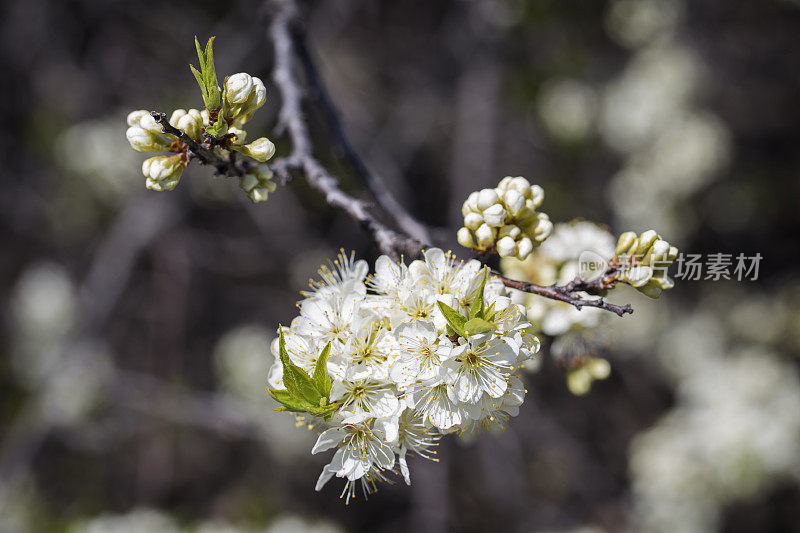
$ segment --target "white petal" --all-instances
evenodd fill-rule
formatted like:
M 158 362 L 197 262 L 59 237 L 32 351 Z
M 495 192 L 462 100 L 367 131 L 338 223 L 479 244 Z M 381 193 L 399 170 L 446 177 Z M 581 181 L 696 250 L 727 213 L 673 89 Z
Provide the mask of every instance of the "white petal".
M 315 487 L 315 491 L 321 491 L 325 484 L 334 476 L 335 470 L 329 469 L 330 465 L 326 465 L 323 469 L 318 479 Z
M 321 433 L 313 448 L 311 453 L 314 454 L 336 447 L 343 439 L 343 428 L 332 428 Z

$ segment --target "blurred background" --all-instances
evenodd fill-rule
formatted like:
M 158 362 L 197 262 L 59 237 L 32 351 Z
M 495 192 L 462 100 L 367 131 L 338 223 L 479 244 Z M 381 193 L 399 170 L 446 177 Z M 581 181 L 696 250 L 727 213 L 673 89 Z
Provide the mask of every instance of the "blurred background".
M 800 277 L 797 273 L 800 179 L 800 3 L 789 0 L 523 0 L 313 1 L 305 5 L 310 42 L 353 143 L 406 207 L 445 236 L 441 244 L 454 249 L 461 204 L 470 191 L 495 185 L 504 175 L 522 175 L 546 189 L 543 209 L 556 222 L 582 217 L 607 225 L 615 233 L 653 229 L 687 253 L 763 254 L 758 281 L 683 281 L 654 302 L 631 290 L 619 295 L 635 307 L 634 315 L 607 321 L 611 375 L 579 398 L 568 392 L 563 371 L 546 357 L 540 370 L 527 376 L 528 400 L 506 429 L 471 440 L 443 438 L 437 464 L 413 458 L 411 488 L 400 482 L 345 507 L 333 482 L 319 494 L 313 486 L 326 457 L 309 454 L 315 436 L 275 407 L 264 391 L 274 330 L 297 314 L 294 303 L 317 267 L 343 247 L 373 261 L 377 252 L 351 220 L 330 210 L 300 181 L 278 190 L 265 205 L 252 206 L 234 182 L 212 177 L 208 169 L 192 165 L 172 194 L 146 191 L 140 169 L 145 156 L 130 149 L 124 136 L 128 111 L 201 107 L 200 94 L 186 64 L 196 61 L 192 39 L 216 35 L 217 70 L 222 75 L 242 71 L 270 80 L 271 50 L 266 34 L 268 11 L 256 2 L 32 0 L 3 3 L 0 25 L 2 185 L 0 195 L 0 521 L 1 532 L 298 532 L 302 531 L 737 532 L 800 532 Z M 351 193 L 368 198 L 334 151 L 324 123 L 310 114 L 321 157 Z M 279 98 L 268 82 L 269 100 L 248 127 L 252 137 L 271 133 Z

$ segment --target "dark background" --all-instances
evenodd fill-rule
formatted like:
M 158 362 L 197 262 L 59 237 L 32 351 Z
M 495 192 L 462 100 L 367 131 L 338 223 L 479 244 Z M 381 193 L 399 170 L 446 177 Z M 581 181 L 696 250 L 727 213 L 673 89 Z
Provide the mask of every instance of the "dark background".
M 293 319 L 297 295 L 318 265 L 343 247 L 373 261 L 377 252 L 353 221 L 327 208 L 300 180 L 280 189 L 264 204 L 252 206 L 234 184 L 193 165 L 173 193 L 147 192 L 139 169 L 143 158 L 125 143 L 125 116 L 134 109 L 167 111 L 203 105 L 186 63 L 195 62 L 192 38 L 215 35 L 218 73 L 248 72 L 267 81 L 268 101 L 248 126 L 252 138 L 271 134 L 279 99 L 270 81 L 271 49 L 266 33 L 269 10 L 255 2 L 107 2 L 35 0 L 3 3 L 0 25 L 1 169 L 0 230 L 0 531 L 82 531 L 102 514 L 114 523 L 109 531 L 167 530 L 145 520 L 171 520 L 183 529 L 300 531 L 310 526 L 288 516 L 350 531 L 800 531 L 800 433 L 797 366 L 800 349 L 797 272 L 800 183 L 800 3 L 785 1 L 604 2 L 483 0 L 406 2 L 335 0 L 304 3 L 311 46 L 355 147 L 416 217 L 438 229 L 443 246 L 455 247 L 461 204 L 470 191 L 495 185 L 504 175 L 524 175 L 547 191 L 543 209 L 555 222 L 581 217 L 609 225 L 614 233 L 653 228 L 688 253 L 763 254 L 758 281 L 683 282 L 653 303 L 633 291 L 623 293 L 638 311 L 614 327 L 619 341 L 607 354 L 614 371 L 585 397 L 573 397 L 549 357 L 539 373 L 528 375 L 528 399 L 506 431 L 470 441 L 443 438 L 438 464 L 412 459 L 413 486 L 398 483 L 345 507 L 332 483 L 320 494 L 312 488 L 326 457 L 310 456 L 314 436 L 274 409 L 263 389 L 274 327 Z M 642 470 L 636 437 L 673 420 L 674 465 Z M 369 198 L 333 149 L 322 120 L 310 113 L 318 154 L 350 193 Z M 737 401 L 752 408 L 750 429 L 726 440 L 730 423 L 713 409 Z M 740 381 L 725 382 L 743 359 L 778 373 L 773 385 L 742 369 L 761 389 Z M 702 401 L 690 392 L 700 376 L 720 376 L 719 391 L 700 381 Z M 779 435 L 763 446 L 748 442 L 761 425 Z M 680 422 L 700 410 L 721 426 Z M 679 362 L 687 359 L 713 365 L 698 372 Z M 128 530 L 108 517 L 130 513 Z M 279 155 L 291 147 L 276 137 Z M 701 124 L 687 133 L 680 124 Z

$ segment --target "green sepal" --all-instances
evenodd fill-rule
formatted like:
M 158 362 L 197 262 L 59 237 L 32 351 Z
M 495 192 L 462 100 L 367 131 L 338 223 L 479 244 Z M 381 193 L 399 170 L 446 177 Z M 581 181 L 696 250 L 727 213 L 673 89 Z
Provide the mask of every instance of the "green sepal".
M 206 132 L 213 136 L 220 137 L 226 134 L 228 129 L 227 122 L 223 119 L 219 118 L 213 125 L 206 126 Z
M 484 290 L 488 275 L 488 269 L 484 267 L 484 275 L 481 283 L 478 289 L 477 293 L 470 306 L 469 313 L 469 318 L 484 318 Z
M 464 328 L 467 319 L 445 303 L 438 301 L 438 306 L 448 323 L 455 333 L 465 338 L 468 337 Z
M 481 318 L 472 318 L 466 322 L 464 328 L 467 334 L 470 336 L 488 332 L 493 330 L 494 332 L 495 326 L 489 322 Z
M 312 379 L 314 385 L 324 401 L 327 405 L 332 384 L 327 371 L 327 362 L 331 346 L 330 341 L 322 351 L 317 361 Z

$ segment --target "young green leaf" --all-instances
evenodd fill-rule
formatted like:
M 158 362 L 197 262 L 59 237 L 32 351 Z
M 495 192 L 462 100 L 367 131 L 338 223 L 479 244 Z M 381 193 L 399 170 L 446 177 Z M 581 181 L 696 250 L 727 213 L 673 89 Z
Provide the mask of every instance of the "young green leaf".
M 221 106 L 221 93 L 218 84 L 214 62 L 213 51 L 213 42 L 216 37 L 212 37 L 208 40 L 205 51 L 202 49 L 196 36 L 195 42 L 200 68 L 199 72 L 190 64 L 190 68 L 200 87 L 206 108 L 210 110 L 217 109 Z
M 466 333 L 470 336 L 488 332 L 495 329 L 494 325 L 487 321 L 481 318 L 472 318 L 467 321 L 464 328 Z
M 467 337 L 464 327 L 467 319 L 445 303 L 438 301 L 437 303 L 441 311 L 448 323 L 457 334 L 463 337 Z
M 294 398 L 304 400 L 316 406 L 322 396 L 317 390 L 313 382 L 306 372 L 301 368 L 292 363 L 285 348 L 285 340 L 282 328 L 279 328 L 279 354 L 283 368 L 283 381 L 288 391 Z
M 312 379 L 317 391 L 327 400 L 329 396 L 332 384 L 327 371 L 327 362 L 331 346 L 330 341 L 322 351 L 317 361 Z
M 488 268 L 484 267 L 484 273 L 482 281 L 474 298 L 470 307 L 469 314 L 470 318 L 484 318 L 483 314 L 484 310 L 484 290 L 488 275 Z
M 281 411 L 304 412 L 308 412 L 309 408 L 313 408 L 314 406 L 307 402 L 294 396 L 287 390 L 267 389 L 270 395 L 282 405 L 275 409 Z

